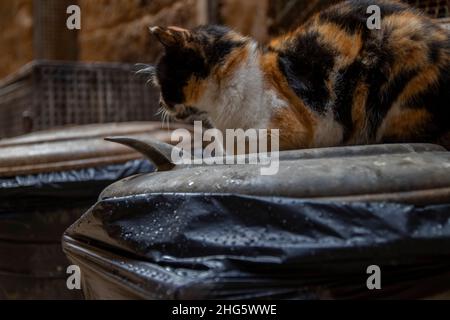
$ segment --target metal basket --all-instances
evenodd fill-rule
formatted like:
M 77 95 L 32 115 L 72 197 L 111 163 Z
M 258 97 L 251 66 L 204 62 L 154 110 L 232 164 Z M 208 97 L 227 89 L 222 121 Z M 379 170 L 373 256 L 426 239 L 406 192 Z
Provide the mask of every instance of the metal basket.
M 415 7 L 425 12 L 425 13 L 433 18 L 440 19 L 449 17 L 449 9 L 450 5 L 449 0 L 406 0 L 404 1 Z
M 158 108 L 158 91 L 146 85 L 146 80 L 134 74 L 135 67 L 131 64 L 113 63 L 83 63 L 67 62 L 35 61 L 25 66 L 17 73 L 0 82 L 0 138 L 8 137 L 69 124 L 83 124 L 145 120 L 159 120 L 155 114 Z

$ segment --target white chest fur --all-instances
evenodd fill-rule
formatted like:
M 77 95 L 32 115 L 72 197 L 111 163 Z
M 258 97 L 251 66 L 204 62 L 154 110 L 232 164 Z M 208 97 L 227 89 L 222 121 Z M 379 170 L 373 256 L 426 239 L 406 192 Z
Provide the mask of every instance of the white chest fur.
M 269 88 L 265 81 L 263 72 L 261 69 L 259 54 L 256 44 L 250 44 L 247 59 L 240 64 L 229 78 L 219 84 L 213 80 L 209 80 L 207 84 L 206 89 L 199 102 L 197 108 L 208 113 L 214 126 L 220 130 L 241 128 L 243 129 L 256 128 L 267 128 L 274 108 L 282 107 L 287 105 L 285 101 L 281 100 L 273 89 Z

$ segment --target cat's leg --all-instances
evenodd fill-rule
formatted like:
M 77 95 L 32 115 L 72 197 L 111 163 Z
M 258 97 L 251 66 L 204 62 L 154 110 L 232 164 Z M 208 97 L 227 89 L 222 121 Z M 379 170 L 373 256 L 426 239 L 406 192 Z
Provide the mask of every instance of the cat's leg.
M 390 110 L 377 133 L 377 142 L 382 143 L 396 143 L 429 142 L 435 142 L 437 138 L 430 135 L 430 127 L 433 126 L 433 118 L 431 113 L 426 108 L 420 107 L 409 107 L 396 105 Z
M 275 110 L 274 111 L 270 122 L 269 129 L 279 129 L 279 146 L 280 150 L 287 150 L 311 148 L 314 147 L 314 133 L 316 124 L 314 120 L 306 121 L 303 119 L 299 119 L 297 113 L 293 108 L 287 107 L 283 107 Z
M 445 148 L 450 151 L 450 131 L 448 132 L 447 132 L 440 137 L 439 138 L 436 143 L 443 146 Z

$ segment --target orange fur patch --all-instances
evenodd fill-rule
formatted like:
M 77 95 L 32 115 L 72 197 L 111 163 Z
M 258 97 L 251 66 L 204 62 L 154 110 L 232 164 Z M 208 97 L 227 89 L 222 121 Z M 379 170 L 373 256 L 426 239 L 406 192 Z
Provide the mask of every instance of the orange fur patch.
M 416 76 L 408 83 L 403 91 L 398 98 L 398 102 L 406 101 L 416 95 L 428 89 L 434 85 L 438 81 L 440 73 L 438 67 L 434 65 L 430 65 L 430 66 Z
M 392 77 L 394 77 L 402 70 L 408 69 L 409 70 L 421 67 L 428 63 L 428 48 L 426 42 L 421 39 L 423 35 L 424 22 L 422 17 L 416 15 L 410 12 L 403 12 L 401 13 L 392 15 L 384 18 L 382 24 L 384 29 L 389 31 L 389 46 L 391 47 L 391 51 L 395 56 L 395 64 L 392 70 Z
M 266 76 L 266 80 L 269 86 L 274 89 L 289 103 L 289 107 L 277 109 L 274 113 L 271 120 L 270 129 L 280 129 L 280 149 L 284 150 L 289 149 L 313 147 L 314 141 L 314 133 L 316 121 L 312 113 L 297 96 L 290 86 L 278 67 L 278 56 L 274 53 L 267 53 L 261 57 L 261 66 Z
M 249 50 L 247 46 L 243 47 L 234 49 L 227 57 L 225 63 L 214 71 L 213 75 L 219 82 L 232 76 L 233 74 L 240 65 L 248 59 Z
M 392 115 L 388 114 L 383 125 L 384 130 L 380 134 L 380 140 L 383 141 L 383 138 L 387 138 L 401 141 L 415 136 L 422 131 L 426 124 L 431 120 L 431 116 L 429 112 L 424 108 L 418 109 L 411 109 L 402 107 L 399 111 Z
M 188 105 L 194 105 L 197 103 L 204 91 L 206 86 L 205 80 L 200 80 L 196 78 L 191 78 L 188 82 L 188 84 L 183 88 L 183 92 L 185 97 L 185 104 Z
M 361 49 L 363 44 L 362 39 L 360 33 L 350 34 L 343 29 L 337 25 L 333 23 L 328 23 L 318 22 L 312 26 L 312 30 L 316 30 L 318 32 L 323 43 L 337 51 L 337 59 L 336 63 L 335 68 L 339 69 L 349 65 L 356 59 Z
M 368 136 L 366 130 L 367 119 L 366 112 L 366 103 L 369 89 L 367 84 L 362 82 L 357 85 L 355 91 L 353 100 L 352 111 L 352 116 L 354 127 L 352 134 L 349 140 L 349 144 L 363 144 L 368 142 Z

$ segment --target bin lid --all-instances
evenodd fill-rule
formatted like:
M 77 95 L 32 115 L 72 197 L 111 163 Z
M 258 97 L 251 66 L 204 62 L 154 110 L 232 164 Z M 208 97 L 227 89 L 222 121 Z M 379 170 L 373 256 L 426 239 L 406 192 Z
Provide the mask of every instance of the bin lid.
M 104 141 L 104 137 L 114 135 L 126 135 L 137 138 L 151 138 L 158 141 L 170 142 L 171 130 L 164 128 L 160 122 L 129 122 L 125 123 L 96 124 L 76 126 L 66 126 L 56 129 L 43 131 L 12 138 L 0 140 L 0 177 L 5 177 L 87 168 L 91 167 L 125 162 L 143 157 L 138 152 L 124 146 Z M 170 129 L 178 128 L 182 125 L 173 124 Z
M 299 199 L 312 199 L 350 201 L 390 201 L 419 204 L 442 203 L 450 203 L 450 153 L 440 146 L 428 144 L 403 144 L 356 146 L 279 152 L 278 172 L 274 175 L 261 175 L 261 168 L 268 166 L 263 164 L 253 165 L 246 164 L 212 165 L 179 165 L 170 162 L 171 146 L 144 139 L 115 138 L 111 140 L 128 145 L 147 155 L 150 160 L 155 158 L 168 160 L 166 167 L 162 166 L 162 171 L 130 177 L 117 182 L 105 189 L 99 198 L 123 197 L 143 194 L 166 193 L 179 193 L 242 194 L 258 196 L 268 196 L 291 197 Z
M 376 293 L 378 298 L 423 298 L 449 291 L 450 191 L 450 153 L 436 145 L 418 144 L 360 146 L 280 152 L 278 174 L 266 176 L 260 174 L 260 165 L 182 165 L 171 162 L 170 154 L 174 147 L 146 139 L 112 138 L 111 140 L 132 146 L 154 161 L 161 171 L 127 178 L 106 188 L 95 206 L 67 230 L 63 238 L 63 249 L 72 262 L 81 267 L 86 298 L 206 299 L 275 298 L 285 297 L 289 299 L 374 297 L 374 293 L 366 288 L 366 278 L 360 278 L 370 265 L 382 266 L 383 274 L 383 289 Z M 411 283 L 417 284 L 411 291 Z

